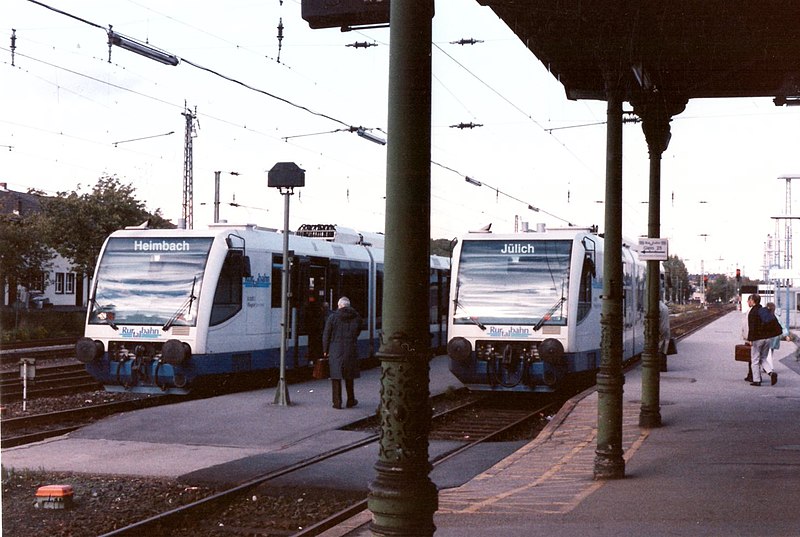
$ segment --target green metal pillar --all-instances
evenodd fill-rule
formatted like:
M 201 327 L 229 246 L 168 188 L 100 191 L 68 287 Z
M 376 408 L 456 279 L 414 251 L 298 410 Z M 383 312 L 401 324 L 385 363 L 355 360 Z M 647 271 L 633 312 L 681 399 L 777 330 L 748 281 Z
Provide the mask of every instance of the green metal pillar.
M 429 476 L 428 443 L 431 415 L 429 399 L 429 366 L 430 346 L 428 318 L 430 221 L 431 55 L 433 3 L 429 0 L 393 0 L 391 4 L 389 99 L 387 162 L 385 266 L 381 347 L 378 354 L 381 360 L 381 435 L 375 480 L 369 484 L 368 506 L 374 516 L 370 528 L 374 536 L 428 536 L 434 533 L 433 515 L 438 507 L 437 490 Z
M 668 101 L 663 95 L 652 93 L 633 103 L 635 112 L 643 119 L 643 130 L 648 146 L 650 160 L 649 195 L 648 238 L 660 238 L 661 168 L 661 158 L 668 145 L 671 136 L 669 124 L 672 116 L 683 110 L 687 101 L 682 99 Z M 649 260 L 647 264 L 647 301 L 645 319 L 645 339 L 642 357 L 642 401 L 639 419 L 640 427 L 654 428 L 662 425 L 660 410 L 660 375 L 661 359 L 659 350 L 660 314 L 659 310 L 660 288 L 660 268 L 659 261 Z
M 642 355 L 642 401 L 640 411 L 639 426 L 652 428 L 661 426 L 660 402 L 660 374 L 661 360 L 658 347 L 659 341 L 660 314 L 659 307 L 660 292 L 659 288 L 660 262 L 656 260 L 648 260 L 646 278 L 647 300 L 645 318 L 645 332 L 644 349 Z M 659 238 L 660 231 L 660 154 L 654 155 L 651 150 L 650 157 L 650 186 L 649 199 L 648 238 Z
M 594 464 L 594 479 L 615 479 L 624 477 L 625 469 L 622 446 L 622 398 L 624 379 L 622 374 L 623 330 L 623 270 L 621 253 L 622 246 L 622 101 L 617 72 L 607 73 L 607 134 L 603 287 L 601 319 L 601 360 L 597 378 L 598 400 L 598 430 Z

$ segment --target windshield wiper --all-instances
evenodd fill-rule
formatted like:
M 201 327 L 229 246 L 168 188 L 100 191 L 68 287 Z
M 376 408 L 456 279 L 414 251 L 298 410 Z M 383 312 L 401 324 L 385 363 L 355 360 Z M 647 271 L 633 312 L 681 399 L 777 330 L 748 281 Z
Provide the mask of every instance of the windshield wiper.
M 460 279 L 457 279 L 456 286 L 456 291 L 455 296 L 453 301 L 456 308 L 460 308 L 466 315 L 466 318 L 472 322 L 480 328 L 480 329 L 485 331 L 486 329 L 485 325 L 480 322 L 476 317 L 470 315 L 469 313 L 459 301 Z
M 109 325 L 113 329 L 118 332 L 118 327 L 109 316 L 107 311 L 97 311 L 102 308 L 99 307 L 95 297 L 93 296 L 90 300 L 92 307 L 92 311 L 95 316 L 97 320 Z
M 162 327 L 162 331 L 167 331 L 182 314 L 186 311 L 190 311 L 194 300 L 197 298 L 194 294 L 196 283 L 197 278 L 195 275 L 189 296 L 178 309 Z
M 541 318 L 532 329 L 537 332 L 542 327 L 545 322 L 549 320 L 551 316 L 566 300 L 566 298 L 562 296 Z
M 456 307 L 461 309 L 466 315 L 467 319 L 479 327 L 480 329 L 485 331 L 486 329 L 485 324 L 481 323 L 479 319 L 475 317 L 470 315 L 468 311 L 463 307 L 461 303 L 454 299 L 454 303 Z

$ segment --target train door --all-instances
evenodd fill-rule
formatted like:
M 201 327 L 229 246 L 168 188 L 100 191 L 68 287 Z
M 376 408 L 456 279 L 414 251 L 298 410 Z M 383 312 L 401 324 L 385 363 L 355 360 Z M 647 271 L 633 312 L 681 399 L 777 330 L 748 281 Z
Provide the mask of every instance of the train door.
M 437 352 L 442 351 L 446 345 L 446 339 L 447 319 L 449 295 L 449 283 L 446 271 L 438 269 L 431 270 L 429 308 L 432 339 L 431 342 L 432 351 Z
M 299 364 L 301 353 L 307 360 L 314 360 L 322 356 L 322 333 L 326 316 L 326 307 L 328 283 L 328 261 L 323 258 L 300 258 L 296 292 L 297 326 L 295 333 L 295 363 Z M 305 347 L 300 338 L 305 337 Z M 304 353 L 299 352 L 301 348 L 306 348 Z

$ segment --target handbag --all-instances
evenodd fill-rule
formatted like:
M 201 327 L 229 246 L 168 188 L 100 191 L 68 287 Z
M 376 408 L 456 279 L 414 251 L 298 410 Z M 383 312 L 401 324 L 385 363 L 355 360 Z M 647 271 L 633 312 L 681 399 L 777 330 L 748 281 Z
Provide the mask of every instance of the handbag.
M 330 372 L 329 366 L 329 362 L 327 358 L 320 358 L 315 362 L 314 367 L 312 373 L 312 377 L 316 379 L 325 379 L 329 378 Z
M 737 344 L 735 347 L 735 361 L 747 362 L 751 362 L 751 346 L 743 344 Z
M 674 338 L 669 338 L 668 343 L 666 355 L 674 355 L 678 353 L 675 340 Z

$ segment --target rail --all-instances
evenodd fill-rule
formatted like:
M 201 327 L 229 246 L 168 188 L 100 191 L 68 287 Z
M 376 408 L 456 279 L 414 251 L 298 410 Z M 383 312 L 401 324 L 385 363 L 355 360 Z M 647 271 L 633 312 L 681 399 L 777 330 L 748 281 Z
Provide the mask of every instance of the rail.
M 101 537 L 139 535 L 145 532 L 159 531 L 192 518 L 193 523 L 198 523 L 202 511 L 213 511 L 215 507 L 225 504 L 256 487 L 278 478 L 310 467 L 324 461 L 379 441 L 380 434 L 373 434 L 367 437 L 258 477 L 207 497 L 102 535 Z M 466 444 L 432 461 L 434 467 L 462 452 L 470 446 L 475 446 L 507 431 L 545 412 L 553 403 L 548 401 L 547 405 L 525 412 L 521 416 L 517 408 L 510 419 L 499 419 L 498 414 L 493 415 L 496 425 L 493 430 L 479 437 L 471 438 Z M 319 534 L 359 511 L 366 509 L 366 500 L 362 500 L 294 535 L 308 537 Z M 471 400 L 438 413 L 431 419 L 434 423 L 474 405 L 478 404 L 479 400 Z

